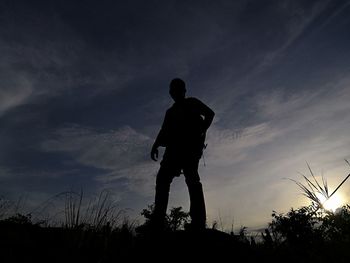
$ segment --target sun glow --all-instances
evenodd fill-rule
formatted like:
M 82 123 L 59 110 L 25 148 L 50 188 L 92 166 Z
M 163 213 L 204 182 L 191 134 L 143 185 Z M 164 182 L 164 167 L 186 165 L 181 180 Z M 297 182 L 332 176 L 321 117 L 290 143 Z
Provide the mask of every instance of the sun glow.
M 335 212 L 337 208 L 341 207 L 343 205 L 344 201 L 342 197 L 338 194 L 334 194 L 332 197 L 327 200 L 323 195 L 319 194 L 317 196 L 323 205 L 325 209 L 330 211 Z

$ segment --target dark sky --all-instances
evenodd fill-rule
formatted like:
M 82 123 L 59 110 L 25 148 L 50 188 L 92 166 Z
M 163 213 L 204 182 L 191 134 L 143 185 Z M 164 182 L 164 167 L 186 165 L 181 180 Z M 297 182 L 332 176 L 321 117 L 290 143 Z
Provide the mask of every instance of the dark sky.
M 168 94 L 169 81 L 175 77 L 181 77 L 187 82 L 188 96 L 198 97 L 216 112 L 214 123 L 208 132 L 208 147 L 200 167 L 207 205 L 209 222 L 220 217 L 228 226 L 234 221 L 236 225 L 258 226 L 268 221 L 272 210 L 285 211 L 305 203 L 294 184 L 282 178 L 302 179 L 298 172 L 307 173 L 307 161 L 319 176 L 323 172 L 332 188 L 349 172 L 343 159 L 350 158 L 350 103 L 350 1 L 305 1 L 301 0 L 251 1 L 12 1 L 1 0 L 0 6 L 0 195 L 14 201 L 21 197 L 26 201 L 23 207 L 29 211 L 56 194 L 72 189 L 78 191 L 82 188 L 88 197 L 105 189 L 109 190 L 122 208 L 129 208 L 130 216 L 137 217 L 140 211 L 153 201 L 155 177 L 159 164 L 151 161 L 149 157 L 150 148 L 162 122 L 165 110 L 173 104 Z M 188 194 L 183 178 L 178 178 L 172 185 L 170 206 L 182 206 L 188 209 Z M 350 198 L 349 186 L 345 185 L 340 193 L 344 203 Z

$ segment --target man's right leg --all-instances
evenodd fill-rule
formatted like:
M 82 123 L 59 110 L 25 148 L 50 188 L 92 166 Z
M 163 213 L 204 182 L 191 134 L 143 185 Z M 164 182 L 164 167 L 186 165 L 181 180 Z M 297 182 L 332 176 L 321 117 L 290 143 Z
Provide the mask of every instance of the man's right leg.
M 167 208 L 169 197 L 170 185 L 174 177 L 177 176 L 180 170 L 172 167 L 168 165 L 162 164 L 158 172 L 156 180 L 156 185 L 155 204 L 153 218 L 153 222 L 155 226 L 160 228 L 164 227 L 165 219 Z

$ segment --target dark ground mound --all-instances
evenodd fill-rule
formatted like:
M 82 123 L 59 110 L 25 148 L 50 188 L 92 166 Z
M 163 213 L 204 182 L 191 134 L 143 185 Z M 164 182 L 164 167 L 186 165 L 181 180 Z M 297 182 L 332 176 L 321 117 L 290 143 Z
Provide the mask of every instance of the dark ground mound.
M 237 237 L 215 230 L 208 229 L 200 232 L 187 231 L 165 232 L 161 234 L 149 233 L 145 235 L 136 235 L 126 230 L 112 231 L 108 230 L 99 232 L 80 229 L 73 229 L 42 227 L 33 225 L 0 223 L 0 262 L 76 262 L 131 262 L 135 261 L 144 262 L 153 262 L 158 261 L 169 262 L 184 261 L 189 259 L 198 260 L 214 260 L 230 258 L 230 259 L 245 258 L 245 262 L 253 260 L 256 256 L 252 249 L 250 244 L 239 241 Z
M 253 261 L 258 258 L 256 253 L 252 249 L 251 244 L 240 241 L 238 237 L 216 230 L 208 229 L 196 232 L 188 231 L 179 231 L 141 237 L 137 241 L 135 245 L 135 250 L 142 254 L 136 255 L 134 256 L 138 259 L 142 259 L 143 255 L 148 255 L 151 259 L 169 261 L 182 261 L 190 258 L 200 260 L 211 260 L 240 258 L 244 258 L 246 263 L 247 262 Z
M 194 262 L 276 262 L 302 262 L 309 263 L 332 262 L 343 263 L 348 262 L 347 250 L 348 246 L 346 242 L 331 244 L 326 243 L 319 246 L 308 245 L 301 242 L 293 245 L 285 243 L 279 245 L 266 243 L 256 244 L 241 236 L 232 235 L 217 230 L 209 229 L 202 231 L 178 231 L 172 232 L 136 234 L 126 228 L 113 229 L 107 228 L 98 230 L 81 228 L 71 229 L 60 227 L 42 227 L 30 224 L 24 224 L 4 222 L 0 222 L 0 262 L 10 263 L 15 262 L 23 262 L 27 263 L 34 262 L 55 262 L 59 263 L 74 262 L 92 263 L 133 262 L 186 262 L 190 260 Z

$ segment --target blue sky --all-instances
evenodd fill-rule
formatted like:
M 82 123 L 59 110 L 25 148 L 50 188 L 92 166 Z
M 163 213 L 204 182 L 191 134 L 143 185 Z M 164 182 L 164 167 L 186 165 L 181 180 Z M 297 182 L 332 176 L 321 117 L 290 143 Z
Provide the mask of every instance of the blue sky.
M 307 161 L 318 175 L 324 174 L 333 189 L 350 171 L 344 160 L 350 157 L 350 103 L 350 1 L 237 1 L 73 1 L 0 1 L 0 148 L 0 194 L 6 198 L 15 200 L 22 196 L 28 211 L 58 193 L 72 189 L 79 190 L 83 187 L 87 197 L 108 188 L 121 208 L 127 208 L 131 217 L 140 217 L 139 212 L 154 200 L 155 176 L 160 165 L 149 158 L 150 149 L 163 119 L 165 110 L 173 104 L 168 94 L 168 84 L 173 77 L 181 77 L 187 82 L 188 96 L 198 97 L 217 113 L 208 134 L 205 162 L 201 161 L 200 171 L 206 198 L 209 222 L 220 219 L 226 225 L 257 227 L 269 222 L 272 210 L 283 212 L 307 203 L 294 183 L 282 178 L 302 179 L 298 172 L 307 174 Z M 188 210 L 188 194 L 183 178 L 177 178 L 172 185 L 170 206 L 182 206 Z M 350 198 L 349 184 L 345 184 L 340 192 L 345 202 Z

